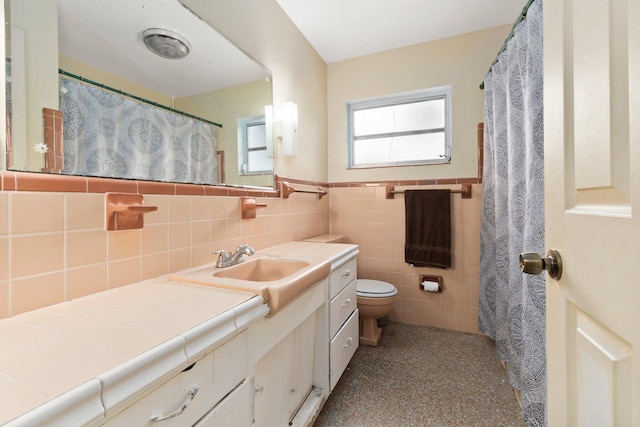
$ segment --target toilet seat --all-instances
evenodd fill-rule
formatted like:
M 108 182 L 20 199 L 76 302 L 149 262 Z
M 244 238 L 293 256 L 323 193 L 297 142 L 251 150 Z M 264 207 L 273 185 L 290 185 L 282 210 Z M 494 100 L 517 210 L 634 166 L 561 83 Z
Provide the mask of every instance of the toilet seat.
M 370 298 L 381 298 L 388 297 L 396 295 L 398 291 L 392 284 L 385 282 L 377 280 L 365 279 L 357 279 L 356 287 L 357 289 L 357 296 L 365 297 Z

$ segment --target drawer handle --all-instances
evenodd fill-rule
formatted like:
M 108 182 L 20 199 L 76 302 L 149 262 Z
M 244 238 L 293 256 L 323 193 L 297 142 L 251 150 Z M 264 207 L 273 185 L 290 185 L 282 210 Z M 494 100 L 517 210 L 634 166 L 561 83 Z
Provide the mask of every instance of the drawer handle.
M 343 344 L 343 347 L 347 348 L 351 346 L 352 345 L 352 341 L 353 341 L 352 337 L 348 337 L 347 342 L 346 344 Z
M 199 385 L 194 385 L 189 391 L 188 395 L 182 403 L 181 406 L 172 412 L 166 415 L 158 415 L 151 418 L 151 421 L 156 422 L 160 422 L 177 416 L 183 413 L 192 402 L 199 389 Z
M 351 271 L 349 270 L 345 270 L 342 274 L 343 277 L 347 277 L 351 275 Z
M 348 307 L 350 305 L 351 301 L 350 299 L 347 299 L 343 302 L 342 307 Z

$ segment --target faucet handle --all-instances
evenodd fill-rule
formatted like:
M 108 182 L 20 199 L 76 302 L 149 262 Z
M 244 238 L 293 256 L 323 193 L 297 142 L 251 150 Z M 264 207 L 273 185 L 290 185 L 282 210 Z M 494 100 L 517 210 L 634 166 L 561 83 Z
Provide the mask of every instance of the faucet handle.
M 214 253 L 219 255 L 218 257 L 218 261 L 225 261 L 227 260 L 227 256 L 225 251 L 223 250 L 219 250 L 214 252 Z

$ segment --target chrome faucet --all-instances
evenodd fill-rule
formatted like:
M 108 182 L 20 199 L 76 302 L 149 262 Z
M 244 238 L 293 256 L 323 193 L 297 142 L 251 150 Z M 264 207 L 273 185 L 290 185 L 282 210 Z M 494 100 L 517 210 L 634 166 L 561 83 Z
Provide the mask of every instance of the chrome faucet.
M 229 267 L 240 263 L 244 261 L 243 255 L 251 256 L 255 253 L 254 249 L 249 246 L 248 243 L 246 243 L 237 247 L 235 252 L 227 255 L 224 250 L 220 250 L 215 252 L 215 253 L 219 254 L 218 259 L 216 263 L 216 267 L 219 268 Z

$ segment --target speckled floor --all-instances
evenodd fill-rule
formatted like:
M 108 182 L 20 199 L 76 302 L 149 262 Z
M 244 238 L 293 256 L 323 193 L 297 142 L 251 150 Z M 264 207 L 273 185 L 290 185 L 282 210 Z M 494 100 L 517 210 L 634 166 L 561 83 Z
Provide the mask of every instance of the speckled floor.
M 485 336 L 463 333 L 428 327 L 389 322 L 383 329 L 383 337 L 378 347 L 360 346 L 339 382 L 326 403 L 314 426 L 393 427 L 427 426 L 432 427 L 467 426 L 525 426 L 515 395 L 506 378 L 506 373 L 497 359 L 493 342 Z

